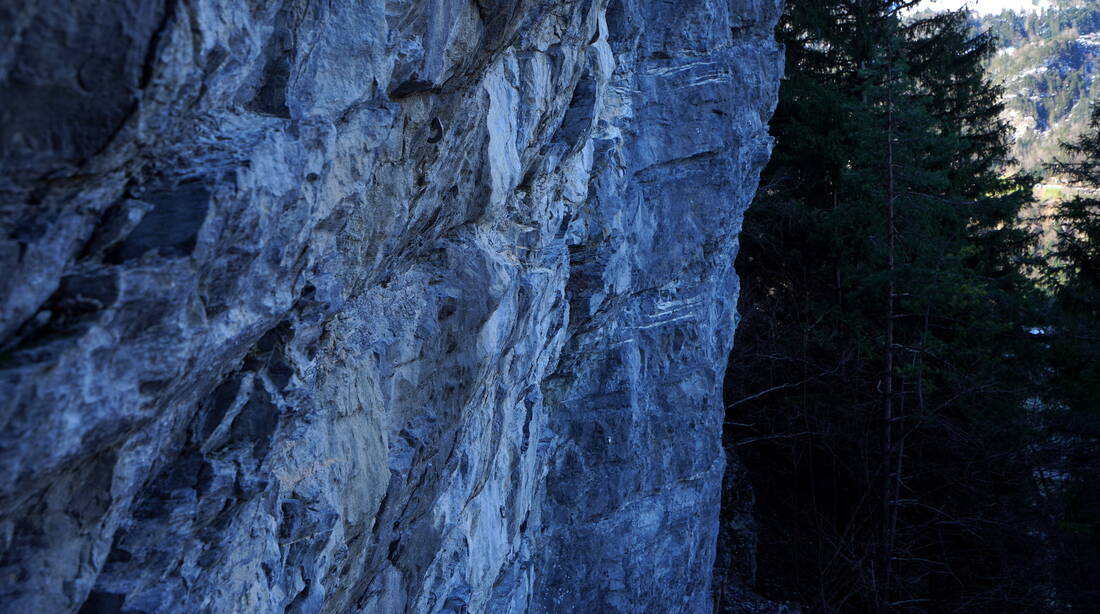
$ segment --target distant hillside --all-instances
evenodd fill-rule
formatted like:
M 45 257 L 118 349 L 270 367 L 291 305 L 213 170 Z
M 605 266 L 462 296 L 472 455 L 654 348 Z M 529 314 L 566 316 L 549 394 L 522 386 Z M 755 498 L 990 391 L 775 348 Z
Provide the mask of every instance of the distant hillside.
M 1074 139 L 1084 128 L 1088 118 L 1089 103 L 1100 95 L 1100 4 L 1100 0 L 1061 0 L 1051 8 L 1035 13 L 1017 13 L 1008 11 L 980 18 L 979 28 L 992 31 L 1000 40 L 1000 52 L 990 63 L 989 70 L 993 79 L 1006 86 L 1008 118 L 1016 128 L 1015 154 L 1022 168 L 1046 174 L 1042 165 L 1057 155 L 1060 142 Z

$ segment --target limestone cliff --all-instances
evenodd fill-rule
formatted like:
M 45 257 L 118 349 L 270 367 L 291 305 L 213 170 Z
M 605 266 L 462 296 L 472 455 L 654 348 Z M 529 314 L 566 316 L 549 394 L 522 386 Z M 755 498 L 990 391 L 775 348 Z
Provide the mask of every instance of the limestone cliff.
M 722 473 L 720 384 L 733 329 L 737 282 L 732 266 L 740 222 L 770 148 L 765 126 L 774 104 L 782 60 L 772 37 L 778 0 L 16 0 L 0 5 L 0 488 L 0 611 L 5 613 L 708 612 Z

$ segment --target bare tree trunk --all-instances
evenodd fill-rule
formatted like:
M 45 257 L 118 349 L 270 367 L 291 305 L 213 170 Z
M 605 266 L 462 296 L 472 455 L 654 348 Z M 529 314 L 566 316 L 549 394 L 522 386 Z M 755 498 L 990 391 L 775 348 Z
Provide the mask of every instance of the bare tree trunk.
M 878 608 L 881 613 L 889 610 L 892 579 L 893 544 L 896 531 L 896 522 L 895 465 L 893 461 L 894 379 L 894 343 L 895 289 L 894 274 L 896 266 L 895 257 L 896 238 L 895 215 L 896 187 L 894 170 L 894 105 L 891 79 L 892 71 L 888 70 L 886 86 L 887 92 L 887 207 L 886 214 L 887 236 L 887 286 L 885 300 L 884 361 L 881 448 L 882 475 L 881 496 L 881 530 L 879 554 L 879 587 Z

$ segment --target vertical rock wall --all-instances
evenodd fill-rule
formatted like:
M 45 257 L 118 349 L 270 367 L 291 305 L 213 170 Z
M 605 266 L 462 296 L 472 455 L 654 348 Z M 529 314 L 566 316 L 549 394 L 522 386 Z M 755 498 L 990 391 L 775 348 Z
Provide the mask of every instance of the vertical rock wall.
M 64 0 L 14 0 L 0 10 L 0 436 L 0 612 L 213 612 L 708 612 L 722 468 L 720 386 L 738 290 L 732 264 L 739 224 L 769 150 L 766 130 L 782 65 L 772 35 L 778 0 Z

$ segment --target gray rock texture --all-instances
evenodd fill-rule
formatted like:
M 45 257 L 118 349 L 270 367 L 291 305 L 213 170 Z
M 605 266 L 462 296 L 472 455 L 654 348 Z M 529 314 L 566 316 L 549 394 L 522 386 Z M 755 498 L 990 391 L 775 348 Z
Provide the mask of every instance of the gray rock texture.
M 11 0 L 0 5 L 0 493 L 0 613 L 707 612 L 723 470 L 721 386 L 738 288 L 732 265 L 740 222 L 770 150 L 765 126 L 775 102 L 782 58 L 772 36 L 779 0 Z

